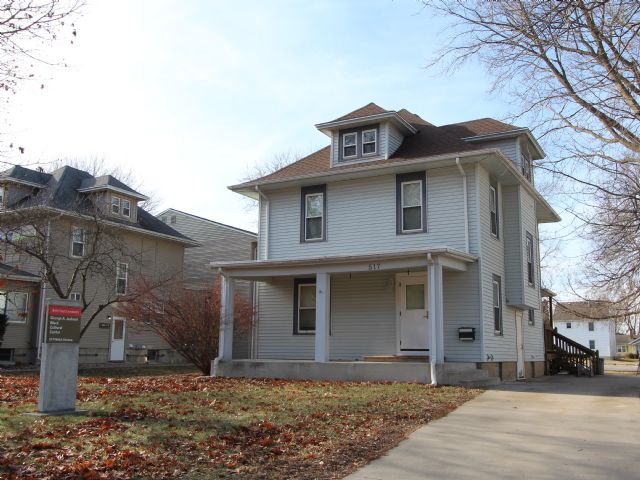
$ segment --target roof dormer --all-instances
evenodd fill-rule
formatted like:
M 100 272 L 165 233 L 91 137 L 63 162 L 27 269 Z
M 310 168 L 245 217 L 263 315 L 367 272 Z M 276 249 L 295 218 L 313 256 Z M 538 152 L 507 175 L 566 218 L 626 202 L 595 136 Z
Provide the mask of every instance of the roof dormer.
M 148 197 L 136 191 L 117 179 L 110 175 L 106 175 L 98 177 L 93 177 L 85 178 L 81 183 L 77 191 L 81 193 L 94 194 L 102 194 L 104 203 L 109 214 L 111 216 L 121 220 L 135 222 L 137 221 L 137 201 L 147 201 Z
M 317 129 L 329 136 L 332 140 L 330 157 L 332 166 L 378 160 L 387 159 L 399 148 L 405 136 L 412 135 L 417 132 L 416 128 L 402 117 L 398 112 L 384 109 L 373 103 L 365 106 L 334 120 L 316 125 Z

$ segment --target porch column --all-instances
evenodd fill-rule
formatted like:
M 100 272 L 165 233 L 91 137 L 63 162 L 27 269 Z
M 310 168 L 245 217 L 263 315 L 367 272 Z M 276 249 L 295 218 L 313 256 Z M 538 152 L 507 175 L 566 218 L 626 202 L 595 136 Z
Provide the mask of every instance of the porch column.
M 432 384 L 437 384 L 440 378 L 444 363 L 444 346 L 443 323 L 443 285 L 442 266 L 436 258 L 429 264 L 428 271 L 428 304 L 430 324 L 429 346 L 430 350 L 430 359 Z
M 220 275 L 221 283 L 221 307 L 219 333 L 219 347 L 218 358 L 227 361 L 232 360 L 233 332 L 234 302 L 234 279 L 225 275 Z
M 316 315 L 315 338 L 315 362 L 325 362 L 329 361 L 329 337 L 330 315 L 330 275 L 327 273 L 318 273 L 316 276 Z

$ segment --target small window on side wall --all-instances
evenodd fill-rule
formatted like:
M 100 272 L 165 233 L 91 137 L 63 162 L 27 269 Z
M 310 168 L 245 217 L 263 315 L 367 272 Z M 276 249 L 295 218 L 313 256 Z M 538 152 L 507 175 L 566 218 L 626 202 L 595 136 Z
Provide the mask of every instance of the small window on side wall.
M 494 328 L 494 333 L 497 335 L 502 335 L 503 331 L 502 310 L 502 302 L 501 281 L 501 277 L 497 275 L 493 275 L 492 279 L 493 297 L 493 306 Z
M 527 265 L 527 280 L 529 285 L 533 286 L 535 281 L 534 270 L 534 247 L 533 236 L 528 232 L 526 232 L 526 243 Z
M 396 180 L 396 220 L 397 234 L 401 234 L 422 233 L 427 231 L 426 212 L 426 176 L 425 172 L 418 172 L 414 173 L 397 175 Z
M 315 279 L 294 279 L 294 317 L 293 334 L 310 334 L 315 333 L 316 315 L 316 286 Z
M 311 242 L 322 241 L 326 239 L 326 185 L 306 187 L 301 189 L 301 205 L 300 228 L 300 242 Z
M 115 197 L 112 197 L 111 206 L 111 210 L 113 214 L 119 214 L 120 212 L 120 199 L 121 198 L 113 196 Z
M 535 324 L 535 314 L 534 310 L 530 309 L 529 311 L 528 309 L 528 323 L 530 326 L 534 326 Z
M 497 184 L 492 179 L 489 189 L 489 197 L 490 219 L 490 232 L 494 237 L 499 238 L 500 234 L 499 223 L 499 202 Z

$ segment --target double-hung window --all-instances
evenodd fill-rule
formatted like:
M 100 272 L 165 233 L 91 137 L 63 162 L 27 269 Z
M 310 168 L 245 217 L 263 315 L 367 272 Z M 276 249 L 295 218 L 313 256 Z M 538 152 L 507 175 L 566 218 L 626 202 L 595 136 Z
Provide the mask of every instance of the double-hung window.
M 532 163 L 531 156 L 526 146 L 522 146 L 521 149 L 520 159 L 521 161 L 521 169 L 522 173 L 527 179 L 531 181 L 532 171 Z
M 86 245 L 86 234 L 84 229 L 79 227 L 72 227 L 71 244 L 71 255 L 74 257 L 83 257 L 87 251 L 85 251 Z
M 122 215 L 126 217 L 130 217 L 131 211 L 131 204 L 129 200 L 122 199 Z
M 116 294 L 120 295 L 124 295 L 127 293 L 128 277 L 128 263 L 118 262 L 116 268 Z
M 595 340 L 589 340 L 589 347 L 591 350 L 595 350 L 596 348 L 596 344 Z
M 342 157 L 343 159 L 355 157 L 357 156 L 357 132 L 352 132 L 343 134 L 342 139 Z
M 491 234 L 497 238 L 499 238 L 499 219 L 498 202 L 497 185 L 492 184 L 489 188 L 489 196 L 490 218 L 490 230 Z
M 300 237 L 301 242 L 308 242 L 321 241 L 326 239 L 326 185 L 306 187 L 301 188 L 301 226 Z
M 592 321 L 588 322 L 588 331 L 594 331 L 594 323 L 595 322 Z
M 527 265 L 527 279 L 529 284 L 534 286 L 534 246 L 533 239 L 532 235 L 528 232 L 526 232 L 526 243 Z
M 295 289 L 294 294 L 294 304 L 295 308 L 294 315 L 294 333 L 299 334 L 314 333 L 316 322 L 316 285 L 314 279 L 296 279 L 294 282 Z
M 493 306 L 494 326 L 494 330 L 495 334 L 500 335 L 503 333 L 502 308 L 501 278 L 497 275 L 493 275 L 492 285 L 493 291 Z
M 528 323 L 530 326 L 534 326 L 535 324 L 535 314 L 534 310 L 530 309 L 529 311 L 528 309 Z
M 425 172 L 416 172 L 407 174 L 400 174 L 396 176 L 396 211 L 397 234 L 415 233 L 426 232 L 426 177 Z
M 113 196 L 111 202 L 111 210 L 113 214 L 119 214 L 120 212 L 120 207 L 121 201 L 119 197 L 118 197 Z
M 377 153 L 377 129 L 371 129 L 369 130 L 364 130 L 362 133 L 362 155 L 372 155 Z
M 0 312 L 5 314 L 8 323 L 26 323 L 28 314 L 28 294 L 23 292 L 0 292 Z

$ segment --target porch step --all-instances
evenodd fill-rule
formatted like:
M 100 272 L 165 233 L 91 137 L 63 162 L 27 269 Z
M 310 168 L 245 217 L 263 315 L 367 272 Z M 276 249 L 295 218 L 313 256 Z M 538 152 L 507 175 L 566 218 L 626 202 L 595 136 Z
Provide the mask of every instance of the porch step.
M 429 356 L 393 356 L 369 356 L 363 357 L 363 361 L 368 362 L 396 362 L 429 363 Z

